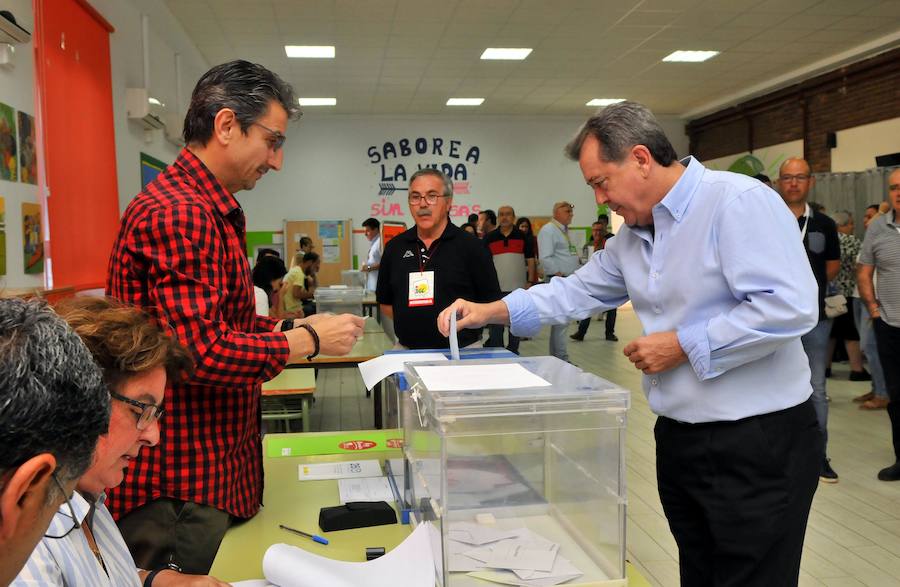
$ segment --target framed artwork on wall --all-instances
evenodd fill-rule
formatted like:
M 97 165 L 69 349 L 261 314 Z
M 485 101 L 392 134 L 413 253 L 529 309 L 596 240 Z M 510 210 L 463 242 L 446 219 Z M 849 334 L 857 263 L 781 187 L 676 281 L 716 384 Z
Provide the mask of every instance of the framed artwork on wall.
M 35 130 L 35 121 L 34 117 L 22 111 L 18 111 L 18 130 L 19 146 L 20 182 L 37 185 L 37 156 Z
M 18 169 L 16 119 L 14 108 L 0 102 L 0 179 L 12 181 L 16 181 L 18 176 Z
M 42 212 L 40 204 L 28 203 L 22 203 L 22 210 L 24 269 L 25 274 L 38 274 L 44 271 L 44 258 L 42 228 Z

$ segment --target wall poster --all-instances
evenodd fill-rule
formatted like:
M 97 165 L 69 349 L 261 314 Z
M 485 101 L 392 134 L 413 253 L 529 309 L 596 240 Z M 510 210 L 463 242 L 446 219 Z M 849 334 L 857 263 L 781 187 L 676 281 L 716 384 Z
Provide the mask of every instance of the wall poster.
M 18 176 L 17 138 L 15 110 L 11 107 L 3 103 L 0 103 L 0 179 L 12 181 L 16 181 Z
M 5 205 L 5 201 L 3 197 L 0 197 L 0 276 L 6 275 L 6 226 Z
M 18 111 L 19 160 L 20 162 L 20 182 L 37 185 L 37 158 L 35 121 L 34 117 L 22 111 Z
M 24 265 L 26 274 L 38 274 L 44 271 L 44 258 L 41 221 L 42 215 L 40 204 L 28 203 L 22 203 L 22 212 Z

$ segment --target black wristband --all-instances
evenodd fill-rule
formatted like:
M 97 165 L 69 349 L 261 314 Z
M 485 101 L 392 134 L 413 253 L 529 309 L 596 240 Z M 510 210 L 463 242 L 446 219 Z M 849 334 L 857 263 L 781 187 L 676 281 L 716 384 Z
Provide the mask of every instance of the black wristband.
M 294 319 L 284 319 L 281 324 L 280 331 L 283 332 L 293 329 L 295 325 Z
M 311 336 L 313 340 L 314 344 L 314 352 L 307 356 L 307 360 L 311 360 L 320 353 L 320 341 L 318 336 L 316 332 L 312 326 L 307 323 L 299 324 L 299 327 L 305 329 Z
M 143 587 L 152 587 L 153 581 L 158 574 L 163 571 L 168 570 L 172 570 L 181 573 L 181 568 L 174 564 L 170 562 L 165 566 L 161 568 L 156 569 L 148 573 L 143 582 Z

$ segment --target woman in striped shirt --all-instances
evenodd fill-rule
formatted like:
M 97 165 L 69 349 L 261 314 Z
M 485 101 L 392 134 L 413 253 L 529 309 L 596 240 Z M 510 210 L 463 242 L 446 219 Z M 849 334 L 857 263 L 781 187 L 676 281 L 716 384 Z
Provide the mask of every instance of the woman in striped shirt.
M 151 447 L 157 444 L 159 437 L 158 419 L 163 414 L 162 404 L 167 379 L 183 377 L 191 368 L 190 356 L 185 348 L 162 332 L 143 312 L 108 299 L 96 298 L 77 298 L 62 303 L 57 310 L 83 340 L 102 370 L 112 403 L 109 430 L 98 441 L 92 464 L 76 485 L 76 490 L 57 511 L 45 535 L 12 585 L 108 586 L 127 587 L 178 585 L 226 585 L 213 578 L 180 574 L 173 570 L 138 570 L 112 517 L 104 504 L 106 489 L 120 484 L 131 461 L 144 446 Z

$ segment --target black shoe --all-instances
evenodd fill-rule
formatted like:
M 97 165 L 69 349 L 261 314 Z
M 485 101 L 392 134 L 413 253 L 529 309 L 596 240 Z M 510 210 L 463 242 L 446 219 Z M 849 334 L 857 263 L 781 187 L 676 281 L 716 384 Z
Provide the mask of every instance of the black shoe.
M 878 479 L 884 481 L 896 481 L 900 480 L 900 460 L 893 465 L 880 470 L 877 476 Z
M 609 334 L 605 337 L 607 341 L 611 341 L 616 342 L 619 340 L 617 336 L 614 334 Z
M 849 376 L 849 380 L 858 382 L 863 381 L 871 381 L 872 378 L 870 373 L 864 369 L 861 371 L 851 371 Z
M 827 458 L 823 460 L 820 471 L 820 481 L 827 483 L 837 483 L 839 479 L 838 475 L 833 469 L 830 464 L 830 459 Z
M 571 339 L 577 341 L 583 341 L 585 336 L 579 333 L 576 333 L 571 335 L 570 336 Z
M 825 376 L 826 378 L 830 378 L 832 376 L 832 372 L 830 367 L 829 367 L 825 369 Z

